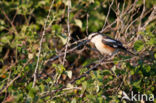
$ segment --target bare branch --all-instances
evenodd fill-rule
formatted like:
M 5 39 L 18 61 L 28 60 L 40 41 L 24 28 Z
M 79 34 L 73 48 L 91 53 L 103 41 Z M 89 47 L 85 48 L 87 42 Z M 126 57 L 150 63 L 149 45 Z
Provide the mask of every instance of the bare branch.
M 107 11 L 107 15 L 105 21 L 105 22 L 101 31 L 103 31 L 103 29 L 104 29 L 107 22 L 108 17 L 110 13 L 110 10 L 114 2 L 114 0 L 113 0 L 110 5 L 109 8 L 108 13 Z
M 147 21 L 145 23 L 143 27 L 142 27 L 145 31 L 146 26 L 152 21 L 156 19 L 156 6 L 155 6 Z
M 87 12 L 86 19 L 86 33 L 88 37 L 88 20 L 89 14 Z
M 143 0 L 143 8 L 142 12 L 140 16 L 139 26 L 138 27 L 138 31 L 142 30 L 142 26 L 141 28 L 142 23 L 142 19 L 145 12 L 145 8 L 146 10 L 145 5 L 145 0 Z M 137 37 L 138 39 L 138 36 Z
M 21 75 L 21 73 L 19 74 L 12 80 L 8 83 L 7 84 L 6 86 L 2 86 L 4 87 L 0 90 L 0 94 L 4 92 L 3 91 L 7 89 L 10 85 L 14 83 L 14 81 L 16 81 Z
M 71 2 L 72 1 L 68 0 L 68 12 L 67 10 L 68 14 L 66 15 L 68 15 L 67 19 L 68 17 L 67 22 L 68 34 L 67 41 L 65 49 L 65 51 L 63 59 L 63 65 L 64 65 L 66 57 L 68 47 L 70 39 L 70 34 L 71 36 L 70 31 L 70 19 L 69 21 L 70 17 L 70 12 Z
M 11 81 L 7 81 L 9 82 L 0 89 L 0 94 L 4 92 L 2 91 L 4 91 L 17 80 L 21 75 L 23 68 L 20 73 L 13 79 Z M 27 61 L 23 66 L 24 69 L 32 59 L 31 59 Z M 10 78 L 9 77 L 9 79 L 10 79 Z
M 42 44 L 45 33 L 47 26 L 47 25 L 50 15 L 51 10 L 53 6 L 54 0 L 51 2 L 51 3 L 47 17 L 44 24 L 44 28 L 40 42 L 39 53 L 38 52 L 37 62 L 33 76 L 34 76 L 33 85 L 32 87 L 34 87 L 36 83 L 37 77 L 37 72 L 40 58 L 42 48 Z M 52 23 L 51 22 L 51 24 L 52 24 Z M 49 25 L 48 24 L 48 26 L 49 26 Z
M 87 41 L 88 43 L 87 38 L 80 40 L 80 43 L 76 46 L 73 48 L 66 51 L 66 54 L 71 52 L 75 50 L 79 47 L 87 43 Z M 60 53 L 60 54 L 48 60 L 43 64 L 46 64 L 47 62 L 51 62 L 57 59 L 62 56 L 64 56 L 65 53 Z M 76 42 L 72 43 L 74 44 L 78 43 Z
M 13 21 L 10 20 L 10 19 L 3 9 L 0 8 L 0 9 L 5 17 L 8 21 L 12 27 L 16 35 L 18 35 L 18 33 L 15 26 L 14 27 Z M 13 19 L 14 21 L 14 18 Z

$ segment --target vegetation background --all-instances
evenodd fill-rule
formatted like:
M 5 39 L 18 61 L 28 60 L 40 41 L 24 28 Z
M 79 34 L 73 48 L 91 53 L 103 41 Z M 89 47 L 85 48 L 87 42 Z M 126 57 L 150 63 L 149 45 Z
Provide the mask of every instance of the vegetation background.
M 121 101 L 122 93 L 126 92 L 129 96 L 131 92 L 143 94 L 156 94 L 156 41 L 156 0 L 70 0 L 4 0 L 0 0 L 0 101 L 4 103 L 8 102 L 41 103 L 45 102 L 50 103 L 57 103 L 61 102 L 74 103 L 84 102 L 93 103 L 101 103 L 106 102 L 117 103 Z M 132 56 L 122 52 L 113 58 L 108 59 L 109 57 L 103 61 L 101 61 L 101 56 L 97 51 L 92 49 L 93 47 L 85 45 L 85 41 L 88 34 L 94 32 L 100 32 L 105 34 L 122 42 L 126 48 L 139 56 Z M 127 102 L 124 99 L 122 102 Z M 143 99 L 142 103 L 146 101 Z

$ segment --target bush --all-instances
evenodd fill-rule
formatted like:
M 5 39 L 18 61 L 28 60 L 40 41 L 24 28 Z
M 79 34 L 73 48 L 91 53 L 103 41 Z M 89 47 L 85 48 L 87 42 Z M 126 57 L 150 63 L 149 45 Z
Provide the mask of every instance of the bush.
M 125 92 L 129 97 L 132 91 L 136 94 L 140 94 L 154 95 L 155 91 L 156 77 L 155 66 L 156 68 L 156 30 L 155 28 L 156 24 L 155 20 L 156 16 L 155 0 L 146 1 L 137 0 L 133 1 L 99 0 L 77 0 L 73 1 L 67 0 L 17 0 L 2 0 L 0 3 L 0 76 L 0 101 L 4 103 L 7 102 L 35 102 L 39 103 L 46 102 L 69 102 L 73 103 L 80 102 L 96 103 L 111 102 L 125 102 L 130 100 L 122 99 Z M 93 47 L 86 45 L 85 41 L 87 36 L 93 32 L 100 32 L 113 38 L 120 40 L 128 50 L 132 51 L 138 56 L 134 56 L 121 52 L 112 59 L 108 56 L 102 61 L 102 59 L 99 53 L 92 49 Z

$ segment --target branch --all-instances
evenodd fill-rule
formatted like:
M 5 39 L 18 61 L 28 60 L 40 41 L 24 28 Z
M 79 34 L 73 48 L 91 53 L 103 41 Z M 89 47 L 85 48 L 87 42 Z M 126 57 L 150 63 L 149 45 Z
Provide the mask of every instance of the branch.
M 138 33 L 141 29 L 142 31 L 142 26 L 141 28 L 143 16 L 145 12 L 145 8 L 146 10 L 145 5 L 145 0 L 143 0 L 143 7 L 142 14 L 141 12 L 139 23 L 140 21 L 138 28 Z M 137 35 L 137 39 L 138 37 L 140 35 Z
M 89 14 L 87 12 L 86 19 L 86 31 L 87 37 L 89 35 L 88 32 L 88 20 Z
M 145 23 L 143 27 L 144 31 L 146 27 L 151 21 L 152 21 L 156 19 L 156 6 L 154 7 L 152 8 L 154 8 L 152 12 L 148 18 L 148 19 Z
M 19 74 L 11 81 L 5 85 L 4 85 L 0 91 L 0 94 L 2 94 L 4 90 L 6 90 L 10 85 L 14 83 L 14 81 L 18 79 L 21 75 L 21 73 Z
M 0 94 L 4 93 L 2 92 L 4 91 L 11 85 L 21 76 L 22 70 L 21 71 L 13 80 L 12 80 L 5 85 L 0 89 Z M 32 59 L 31 59 L 27 61 L 23 66 L 24 69 Z
M 63 65 L 64 65 L 66 57 L 68 47 L 70 38 L 71 33 L 70 35 L 70 21 L 69 23 L 70 19 L 69 21 L 70 17 L 70 12 L 71 2 L 72 1 L 68 0 L 68 12 L 67 10 L 68 14 L 67 13 L 68 17 L 67 22 L 68 34 L 67 41 L 64 54 L 63 61 Z
M 37 72 L 40 58 L 42 48 L 42 44 L 45 33 L 47 26 L 47 25 L 50 15 L 51 10 L 53 6 L 54 0 L 51 2 L 51 3 L 47 17 L 44 24 L 44 28 L 40 42 L 39 53 L 37 58 L 37 62 L 34 73 L 33 74 L 34 78 L 33 82 L 33 86 L 31 87 L 34 87 L 36 83 L 37 77 Z M 51 24 L 52 24 L 52 23 L 51 22 Z
M 66 55 L 67 54 L 74 51 L 75 50 L 79 47 L 87 43 L 88 42 L 87 38 L 83 38 L 85 39 L 82 39 L 79 41 L 73 43 L 69 46 L 79 43 L 77 42 L 80 42 L 78 45 L 66 51 Z M 59 55 L 55 56 L 52 58 L 47 60 L 44 64 L 48 63 L 46 62 L 51 62 L 59 58 L 60 57 L 65 55 L 65 53 L 60 53 Z
M 101 31 L 102 32 L 105 27 L 108 17 L 110 13 L 110 10 L 114 2 L 114 0 L 113 0 L 109 7 L 109 10 L 108 10 L 105 22 Z
M 13 21 L 10 20 L 10 19 L 3 9 L 0 8 L 0 9 L 5 17 L 8 21 L 12 27 L 16 35 L 18 35 L 18 33 L 15 26 L 14 27 Z M 13 19 L 14 21 L 14 18 Z

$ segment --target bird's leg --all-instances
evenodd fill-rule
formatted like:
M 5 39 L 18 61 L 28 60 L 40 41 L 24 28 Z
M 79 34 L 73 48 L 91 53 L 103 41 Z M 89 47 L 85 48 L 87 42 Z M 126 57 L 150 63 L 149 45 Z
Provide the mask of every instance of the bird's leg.
M 99 53 L 97 54 L 99 54 L 101 55 L 97 57 L 100 59 L 103 58 L 103 54 L 102 56 L 101 51 L 100 53 L 96 48 L 88 47 L 89 49 L 95 51 Z
M 98 59 L 100 60 L 101 59 L 105 57 L 105 56 L 100 53 L 99 53 L 100 55 L 98 56 Z M 99 52 L 99 51 L 98 51 Z
M 109 60 L 113 59 L 115 56 L 115 54 L 114 54 L 110 56 Z
M 116 50 L 115 52 L 110 55 L 110 59 L 112 59 L 117 55 L 119 50 Z
M 86 47 L 90 49 L 91 50 L 100 52 L 95 48 L 93 48 L 87 44 L 86 43 Z

